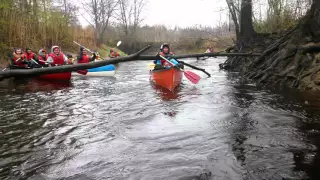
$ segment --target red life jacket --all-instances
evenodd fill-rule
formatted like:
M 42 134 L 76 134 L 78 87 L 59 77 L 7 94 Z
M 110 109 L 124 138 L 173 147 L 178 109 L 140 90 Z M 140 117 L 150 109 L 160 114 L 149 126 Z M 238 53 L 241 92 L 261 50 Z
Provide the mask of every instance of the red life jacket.
M 173 55 L 175 53 L 171 52 L 170 52 L 166 54 L 164 52 L 160 52 L 159 54 L 164 57 L 166 58 L 170 55 Z M 167 61 L 162 59 L 161 60 L 161 64 L 164 65 Z M 171 67 L 172 65 L 168 63 Z
M 34 58 L 34 53 L 33 52 L 29 54 L 26 52 L 24 52 L 24 54 L 27 60 L 35 59 Z
M 57 54 L 51 53 L 49 55 L 51 58 L 52 56 L 53 62 L 52 64 L 54 65 L 55 64 L 64 65 L 64 54 L 60 52 L 59 56 L 55 55 Z
M 46 61 L 48 57 L 48 55 L 47 53 L 45 57 L 39 56 L 38 57 L 39 61 L 40 59 L 39 64 L 43 65 L 46 63 L 42 61 Z
M 23 62 L 24 57 L 22 57 L 14 56 L 13 61 L 14 61 L 14 65 L 21 66 L 25 66 L 25 64 Z M 21 59 L 18 61 L 16 60 Z
M 110 57 L 114 58 L 112 57 L 119 57 L 120 56 L 118 52 L 115 52 L 113 51 L 110 56 Z
M 80 59 L 79 58 L 78 63 L 89 63 L 90 62 L 90 58 L 89 55 L 82 55 L 82 59 Z

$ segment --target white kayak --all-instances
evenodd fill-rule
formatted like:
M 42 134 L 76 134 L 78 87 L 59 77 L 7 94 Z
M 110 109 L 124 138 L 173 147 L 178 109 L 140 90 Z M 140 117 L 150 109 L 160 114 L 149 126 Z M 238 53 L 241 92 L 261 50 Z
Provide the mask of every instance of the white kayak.
M 114 76 L 115 74 L 115 66 L 111 64 L 112 65 L 108 65 L 95 68 L 89 69 L 88 68 L 88 73 L 84 75 L 76 72 L 72 72 L 72 76 L 101 76 L 99 77 L 108 76 Z

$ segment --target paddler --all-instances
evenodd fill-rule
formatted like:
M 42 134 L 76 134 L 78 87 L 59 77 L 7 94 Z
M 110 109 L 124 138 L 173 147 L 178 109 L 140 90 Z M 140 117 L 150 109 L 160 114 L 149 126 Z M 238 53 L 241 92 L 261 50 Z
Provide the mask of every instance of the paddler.
M 45 49 L 40 49 L 38 54 L 40 55 L 38 57 L 39 61 L 40 66 L 41 65 L 45 65 L 48 58 L 48 55 Z
M 68 62 L 70 64 L 74 64 L 74 59 L 72 54 L 67 54 Z
M 11 57 L 10 55 L 10 58 L 13 66 L 14 65 L 22 67 L 25 67 L 27 65 L 26 58 L 25 54 L 23 53 L 21 48 L 16 48 L 13 53 Z
M 166 60 L 162 59 L 159 55 L 163 56 L 164 57 L 174 64 L 180 66 L 182 69 L 183 67 L 183 65 L 179 63 L 174 59 L 171 57 L 174 56 L 174 53 L 170 51 L 170 47 L 168 43 L 165 43 L 160 46 L 160 51 L 157 55 L 157 57 L 158 55 L 160 60 L 156 60 L 155 59 L 154 64 L 156 64 L 154 69 L 160 69 L 167 68 L 172 66 L 172 64 L 168 63 Z
M 110 49 L 110 52 L 109 57 L 112 58 L 120 57 L 120 54 L 113 49 Z
M 39 66 L 39 61 L 37 56 L 30 48 L 26 48 L 26 51 L 24 52 L 25 58 L 26 56 L 27 62 L 29 67 L 39 67 L 40 65 Z
M 77 63 L 88 63 L 95 60 L 96 58 L 96 53 L 93 53 L 93 55 L 91 58 L 88 54 L 87 51 L 84 47 L 80 47 L 80 53 L 78 57 L 77 58 Z
M 68 58 L 60 51 L 60 47 L 55 45 L 56 46 L 52 46 L 51 51 L 51 52 L 48 57 L 47 62 L 51 64 L 51 66 L 59 65 L 63 65 L 68 63 Z

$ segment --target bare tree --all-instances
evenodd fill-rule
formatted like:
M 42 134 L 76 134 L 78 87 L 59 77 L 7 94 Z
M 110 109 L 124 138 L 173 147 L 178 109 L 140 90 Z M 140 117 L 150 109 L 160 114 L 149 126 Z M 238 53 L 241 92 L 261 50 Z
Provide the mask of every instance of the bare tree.
M 133 1 L 125 0 L 119 0 L 119 7 L 120 5 L 119 13 L 118 17 L 121 23 L 121 26 L 126 37 L 131 36 L 135 34 L 137 29 L 141 23 L 144 19 L 141 15 L 141 14 L 146 3 L 146 0 L 131 0 Z
M 90 2 L 86 3 L 87 2 L 83 2 L 84 8 L 90 17 L 90 18 L 93 22 L 92 24 L 91 21 L 86 21 L 95 28 L 95 36 L 97 45 L 100 45 L 104 40 L 104 36 L 103 36 L 107 30 L 107 28 L 110 23 L 111 19 L 113 16 L 115 11 L 118 4 L 118 0 L 90 0 Z
M 235 4 L 234 0 L 226 0 L 231 16 L 235 26 L 235 28 L 237 39 L 240 35 L 240 30 L 239 19 L 239 15 L 240 11 L 239 10 Z

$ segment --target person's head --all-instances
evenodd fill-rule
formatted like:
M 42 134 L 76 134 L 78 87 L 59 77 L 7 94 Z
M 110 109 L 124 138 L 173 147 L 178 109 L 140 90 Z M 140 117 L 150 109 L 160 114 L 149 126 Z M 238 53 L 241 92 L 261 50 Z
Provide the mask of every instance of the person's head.
M 40 56 L 45 57 L 47 53 L 45 49 L 40 49 L 39 54 Z
M 160 51 L 161 51 L 166 54 L 170 52 L 170 49 L 169 44 L 165 43 L 162 45 L 161 44 Z
M 114 52 L 113 51 L 113 49 L 110 49 L 110 53 Z
M 66 55 L 68 59 L 72 59 L 74 57 L 70 54 L 68 54 Z
M 29 48 L 26 48 L 26 52 L 29 54 L 33 53 L 31 52 L 33 51 Z
M 85 48 L 81 46 L 80 49 L 80 54 L 85 55 L 87 55 L 87 50 Z
M 22 49 L 21 48 L 17 48 L 15 51 L 16 54 L 22 54 Z
M 51 49 L 53 53 L 57 55 L 58 54 L 60 53 L 60 47 L 58 46 L 52 46 L 52 49 Z

